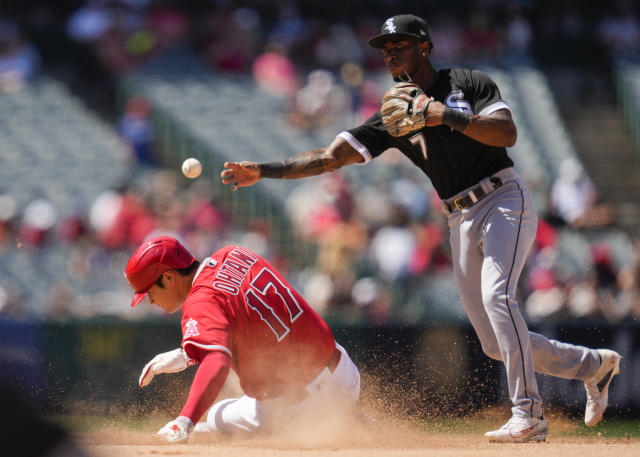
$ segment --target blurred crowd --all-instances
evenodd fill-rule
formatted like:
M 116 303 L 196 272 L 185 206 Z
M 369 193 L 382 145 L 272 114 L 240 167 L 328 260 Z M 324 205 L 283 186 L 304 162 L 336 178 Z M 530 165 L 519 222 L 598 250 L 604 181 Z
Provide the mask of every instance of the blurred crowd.
M 43 195 L 19 209 L 9 194 L 0 195 L 0 257 L 5 262 L 19 262 L 22 255 L 27 256 L 32 264 L 19 272 L 20 278 L 4 275 L 0 282 L 0 317 L 62 319 L 116 314 L 130 319 L 144 314 L 157 314 L 150 306 L 131 311 L 126 305 L 130 292 L 123 278 L 123 268 L 131 252 L 147 237 L 159 234 L 172 235 L 182 240 L 198 258 L 204 258 L 225 244 L 240 244 L 268 258 L 285 272 L 288 264 L 270 238 L 269 227 L 264 221 L 255 220 L 245 227 L 234 224 L 226 210 L 226 205 L 218 201 L 210 181 L 203 178 L 188 183 L 178 171 L 158 168 L 147 168 L 133 176 L 129 182 L 119 187 L 106 189 L 92 201 L 85 201 L 81 196 L 62 210 L 54 207 Z M 35 294 L 30 289 L 35 283 L 42 294 Z M 105 292 L 112 302 L 105 306 Z
M 354 306 L 362 309 L 372 322 L 385 322 L 407 303 L 420 298 L 426 278 L 452 274 L 446 220 L 440 211 L 440 198 L 403 155 L 389 151 L 378 160 L 384 163 L 384 171 L 366 186 L 352 183 L 346 174 L 335 173 L 310 183 L 300 184 L 289 196 L 287 208 L 300 237 L 318 245 L 317 262 L 306 271 L 307 296 L 316 308 L 324 310 L 332 306 Z M 523 310 L 533 323 L 573 320 L 588 322 L 606 322 L 613 325 L 640 317 L 640 241 L 628 245 L 625 236 L 622 240 L 606 236 L 615 223 L 615 211 L 607 205 L 600 203 L 592 183 L 574 159 L 568 159 L 549 190 L 537 193 L 535 197 L 540 216 L 537 236 L 521 279 L 520 292 Z
M 28 40 L 15 22 L 9 21 L 2 21 L 0 24 L 0 92 L 9 92 L 18 90 L 36 74 L 40 68 L 40 54 L 36 47 L 31 43 Z
M 53 286 L 35 309 L 22 302 L 27 293 L 5 277 L 0 283 L 0 315 L 21 318 L 34 317 L 56 319 L 113 314 L 131 318 L 158 314 L 150 307 L 138 307 L 134 313 L 126 307 L 128 292 L 120 272 L 130 252 L 145 238 L 154 234 L 171 234 L 183 240 L 200 259 L 226 244 L 242 244 L 270 260 L 298 287 L 314 308 L 323 314 L 337 312 L 375 323 L 392 322 L 407 302 L 421 300 L 425 279 L 452 276 L 446 220 L 440 211 L 440 199 L 419 171 L 399 152 L 389 151 L 373 164 L 372 178 L 364 185 L 345 172 L 338 172 L 295 184 L 284 204 L 294 230 L 295 243 L 308 243 L 316 248 L 315 260 L 303 265 L 287 256 L 269 221 L 258 219 L 245 226 L 233 220 L 226 203 L 216 195 L 215 188 L 205 177 L 188 181 L 177 172 L 153 165 L 153 132 L 145 137 L 142 159 L 134 143 L 130 143 L 130 156 L 139 159 L 136 174 L 124 185 L 106 190 L 90 203 L 79 198 L 60 211 L 42 196 L 19 209 L 8 193 L 0 196 L 0 252 L 4 255 L 16 249 L 31 256 L 34 263 L 50 266 L 44 258 L 54 249 L 62 250 L 64 259 L 56 268 Z M 578 162 L 567 158 L 550 189 L 534 193 L 540 216 L 538 233 L 520 285 L 523 309 L 533 323 L 568 319 L 615 324 L 640 317 L 640 242 L 634 242 L 628 262 L 622 263 L 614 250 L 620 247 L 605 240 L 584 241 L 576 248 L 587 252 L 568 252 L 560 239 L 568 234 L 603 233 L 616 222 L 614 210 L 598 202 L 596 191 Z M 149 101 L 134 96 L 121 118 L 150 111 Z M 88 282 L 99 289 L 78 295 L 73 291 Z M 102 289 L 121 292 L 105 296 Z M 118 130 L 126 142 L 127 129 Z
M 38 0 L 29 2 L 10 2 L 0 8 L 1 72 L 10 67 L 25 67 L 25 61 L 34 59 L 33 50 L 17 27 L 18 23 L 46 54 L 48 62 L 65 58 L 65 49 L 84 66 L 89 65 L 85 51 L 88 47 L 99 61 L 92 66 L 116 74 L 122 74 L 166 51 L 181 46 L 196 49 L 216 72 L 249 72 L 262 54 L 279 54 L 303 74 L 319 67 L 337 73 L 345 63 L 358 65 L 367 71 L 383 66 L 378 51 L 367 46 L 367 39 L 377 33 L 384 18 L 402 12 L 410 12 L 426 17 L 431 27 L 434 46 L 433 61 L 444 64 L 470 62 L 513 64 L 527 60 L 534 54 L 539 58 L 557 56 L 568 61 L 584 55 L 593 56 L 602 52 L 619 55 L 637 54 L 640 46 L 640 26 L 637 2 L 630 0 L 585 4 L 571 0 L 494 0 L 447 2 L 435 0 L 416 5 L 412 2 L 396 2 L 356 0 L 338 5 L 312 0 L 281 0 L 270 2 L 257 1 L 195 0 L 188 2 L 172 0 L 79 0 L 56 4 Z M 27 78 L 32 69 L 23 69 Z
M 55 55 L 64 61 L 64 52 L 45 39 L 55 37 L 75 51 L 82 49 L 82 60 L 118 78 L 165 52 L 188 47 L 201 55 L 213 72 L 251 74 L 263 89 L 292 100 L 283 114 L 293 126 L 309 132 L 332 123 L 337 115 L 346 112 L 362 121 L 378 109 L 381 87 L 365 76 L 382 68 L 382 56 L 366 44 L 388 15 L 409 11 L 426 16 L 431 24 L 435 64 L 519 64 L 544 55 L 553 42 L 572 50 L 595 42 L 604 56 L 637 55 L 640 39 L 637 3 L 623 0 L 587 7 L 576 1 L 534 1 L 426 2 L 422 11 L 400 1 L 391 10 L 388 1 L 350 2 L 339 5 L 310 1 L 213 1 L 91 0 L 65 3 L 60 9 L 47 2 L 35 2 L 27 13 L 18 6 L 0 10 L 0 52 L 0 91 L 16 91 L 42 68 L 56 68 Z M 419 294 L 425 278 L 451 272 L 447 224 L 439 209 L 440 201 L 426 179 L 400 155 L 387 152 L 380 160 L 385 171 L 375 175 L 366 186 L 353 185 L 347 173 L 336 173 L 298 184 L 285 204 L 297 237 L 317 248 L 315 264 L 294 268 L 275 242 L 270 224 L 262 219 L 243 227 L 233 220 L 205 178 L 188 183 L 173 171 L 162 170 L 154 150 L 156 138 L 150 116 L 153 109 L 149 100 L 137 95 L 125 102 L 113 125 L 128 147 L 136 170 L 131 183 L 105 190 L 96 200 L 55 209 L 42 195 L 20 209 L 8 194 L 0 196 L 0 253 L 19 248 L 35 256 L 54 245 L 65 247 L 64 277 L 71 283 L 97 275 L 115 278 L 128 252 L 151 233 L 172 233 L 183 240 L 201 258 L 226 243 L 239 243 L 269 258 L 297 285 L 315 308 L 324 313 L 336 308 L 351 310 L 378 324 L 391 320 L 398 307 Z M 605 229 L 615 223 L 615 210 L 599 202 L 597 192 L 577 161 L 566 161 L 549 189 L 536 189 L 540 219 L 538 235 L 521 282 L 523 308 L 532 321 L 572 319 L 617 323 L 640 316 L 640 244 L 634 242 L 629 261 L 621 265 L 607 241 L 589 242 L 587 259 L 576 269 L 566 268 L 559 239 L 564 232 L 587 233 Z M 76 297 L 58 283 L 39 312 L 25 311 L 20 291 L 6 282 L 0 283 L 0 316 L 65 318 L 90 315 L 96 305 L 78 305 Z

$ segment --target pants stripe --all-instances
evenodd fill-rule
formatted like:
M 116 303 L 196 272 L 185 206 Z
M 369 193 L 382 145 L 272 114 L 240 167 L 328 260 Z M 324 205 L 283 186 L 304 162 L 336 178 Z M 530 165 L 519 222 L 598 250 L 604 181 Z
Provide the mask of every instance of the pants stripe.
M 531 414 L 533 417 L 533 400 L 528 396 L 527 379 L 525 371 L 524 355 L 521 340 L 508 302 L 509 287 L 516 258 L 521 229 L 525 203 L 522 188 L 518 185 L 518 189 L 520 190 L 522 201 L 522 208 L 519 220 L 518 231 L 515 246 L 511 269 L 510 270 L 506 285 L 505 303 L 515 331 L 520 351 L 523 374 L 524 389 L 525 397 L 531 400 Z

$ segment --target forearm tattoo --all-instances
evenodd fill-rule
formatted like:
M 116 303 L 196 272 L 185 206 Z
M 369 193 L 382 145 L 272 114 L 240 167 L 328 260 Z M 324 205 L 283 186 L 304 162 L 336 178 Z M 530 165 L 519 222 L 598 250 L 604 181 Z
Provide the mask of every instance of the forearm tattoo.
M 343 166 L 333 157 L 324 156 L 325 149 L 315 149 L 291 157 L 279 162 L 260 163 L 261 178 L 294 179 L 317 175 L 334 170 Z

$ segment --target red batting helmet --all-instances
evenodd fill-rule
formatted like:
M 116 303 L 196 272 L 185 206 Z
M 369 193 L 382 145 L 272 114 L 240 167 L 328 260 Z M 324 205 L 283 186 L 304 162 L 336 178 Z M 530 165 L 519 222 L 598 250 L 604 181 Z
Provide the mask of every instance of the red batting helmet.
M 141 301 L 153 285 L 164 272 L 174 269 L 181 269 L 189 267 L 196 259 L 177 239 L 167 236 L 160 236 L 149 239 L 141 244 L 132 255 L 128 262 L 124 273 L 127 280 L 135 291 L 134 297 L 131 303 L 132 308 Z

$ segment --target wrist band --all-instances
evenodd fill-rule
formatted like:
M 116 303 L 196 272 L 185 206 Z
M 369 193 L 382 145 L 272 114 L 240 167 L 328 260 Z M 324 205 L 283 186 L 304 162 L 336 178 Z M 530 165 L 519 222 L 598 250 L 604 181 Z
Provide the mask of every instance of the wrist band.
M 455 130 L 460 132 L 464 131 L 467 126 L 469 122 L 470 117 L 468 113 L 463 111 L 456 110 L 446 106 L 443 117 L 442 123 L 450 127 Z
M 261 178 L 282 178 L 283 172 L 283 166 L 282 162 L 271 162 L 267 163 L 260 163 L 260 170 Z

